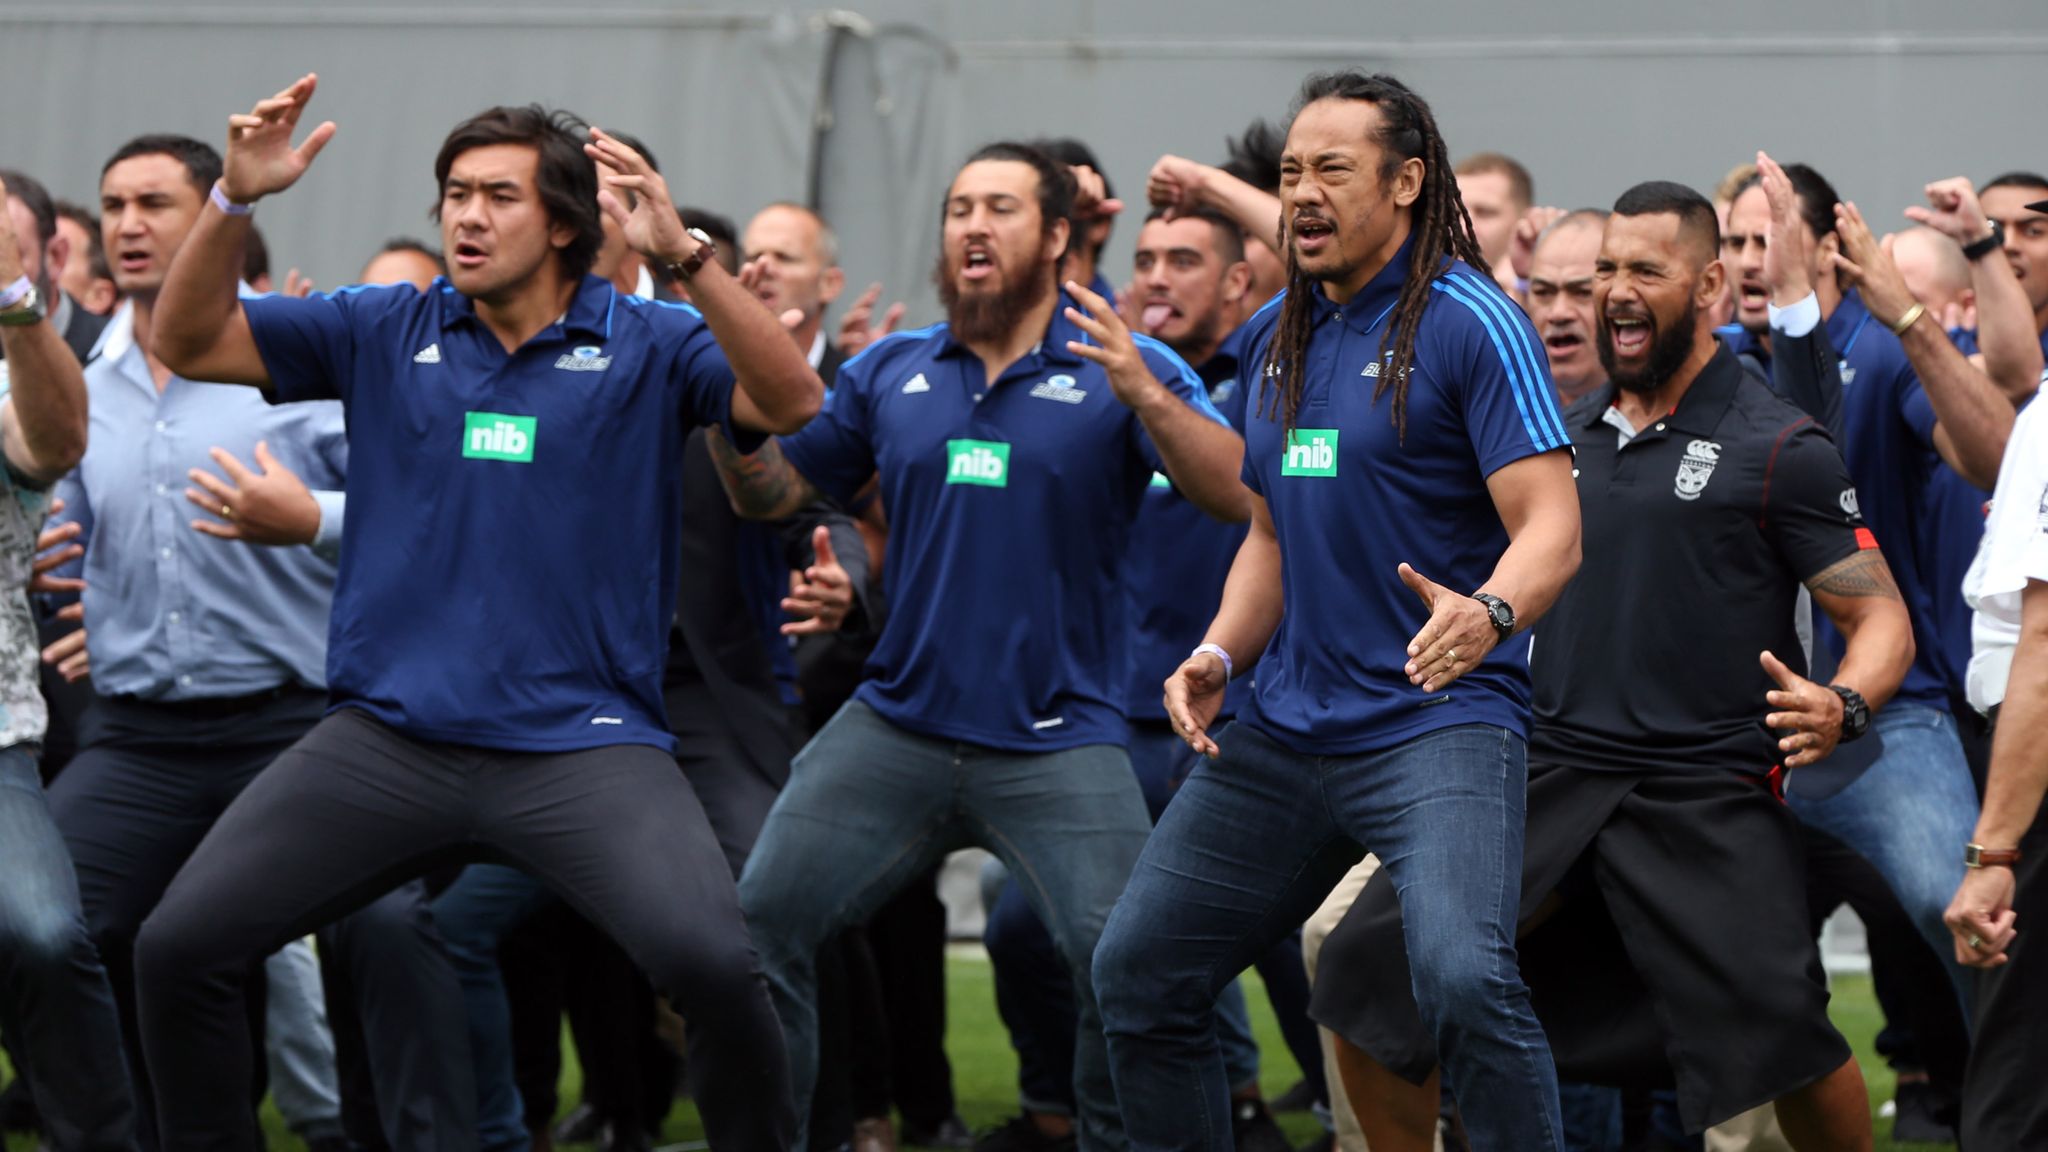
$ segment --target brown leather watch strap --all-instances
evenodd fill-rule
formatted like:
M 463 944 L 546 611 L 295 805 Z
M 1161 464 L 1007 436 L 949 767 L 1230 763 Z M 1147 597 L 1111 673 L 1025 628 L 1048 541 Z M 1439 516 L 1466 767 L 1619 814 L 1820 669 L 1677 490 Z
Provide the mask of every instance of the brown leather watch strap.
M 2019 849 L 1988 849 L 1974 843 L 1968 843 L 1965 850 L 1965 865 L 1969 868 L 1994 867 L 1998 866 L 2009 867 L 2017 865 L 2023 856 Z

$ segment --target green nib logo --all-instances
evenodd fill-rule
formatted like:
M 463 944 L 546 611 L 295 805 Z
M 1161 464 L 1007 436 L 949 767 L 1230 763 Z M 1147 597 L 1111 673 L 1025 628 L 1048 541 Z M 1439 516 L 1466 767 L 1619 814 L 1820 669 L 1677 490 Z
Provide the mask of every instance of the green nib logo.
M 471 412 L 466 414 L 462 454 L 464 458 L 524 463 L 532 462 L 538 421 L 532 417 L 486 412 Z
M 1296 429 L 1290 435 L 1283 456 L 1282 476 L 1335 477 L 1338 473 L 1338 453 L 1339 429 Z
M 947 440 L 947 483 L 975 485 L 1000 488 L 1007 487 L 1011 446 L 1005 443 L 968 439 Z

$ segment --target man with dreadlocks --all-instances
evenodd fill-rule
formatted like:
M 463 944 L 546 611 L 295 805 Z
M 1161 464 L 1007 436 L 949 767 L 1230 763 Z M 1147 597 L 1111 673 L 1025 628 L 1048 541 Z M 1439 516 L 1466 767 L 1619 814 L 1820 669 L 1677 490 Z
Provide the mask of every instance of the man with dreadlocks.
M 1125 1125 L 1135 1148 L 1224 1148 L 1230 1121 L 1211 1008 L 1223 984 L 1305 918 L 1370 843 L 1400 895 L 1416 989 L 1476 1150 L 1538 1150 L 1561 1146 L 1555 1068 L 1517 970 L 1512 921 L 1520 879 L 1530 687 L 1523 630 L 1552 604 L 1579 564 L 1579 515 L 1564 430 L 1535 333 L 1486 272 L 1428 104 L 1396 79 L 1350 72 L 1309 78 L 1289 129 L 1280 191 L 1290 288 L 1252 320 L 1243 345 L 1264 378 L 1246 433 L 1244 474 L 1254 518 L 1204 642 L 1165 684 L 1168 715 L 1185 741 L 1210 756 L 1186 781 L 1147 846 L 1096 952 L 1095 978 Z M 1234 725 L 1209 737 L 1228 679 L 1258 662 L 1255 684 Z

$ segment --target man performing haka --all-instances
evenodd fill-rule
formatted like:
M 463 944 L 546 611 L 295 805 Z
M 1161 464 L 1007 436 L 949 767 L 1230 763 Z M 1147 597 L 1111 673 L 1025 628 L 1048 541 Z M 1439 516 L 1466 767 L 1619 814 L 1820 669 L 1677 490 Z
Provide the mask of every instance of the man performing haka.
M 238 301 L 233 288 L 253 202 L 295 184 L 335 129 L 323 123 L 295 150 L 290 137 L 315 87 L 312 75 L 231 120 L 225 174 L 171 270 L 158 311 L 160 353 L 183 375 L 258 386 L 279 401 L 340 398 L 351 430 L 350 512 L 330 630 L 330 715 L 242 792 L 173 883 L 137 942 L 143 1028 L 167 1150 L 259 1148 L 246 1090 L 250 1050 L 230 1011 L 248 959 L 374 897 L 400 879 L 446 861 L 487 854 L 536 875 L 619 942 L 690 1022 L 692 1084 L 711 1140 L 720 1149 L 786 1149 L 794 1128 L 781 1035 L 718 840 L 676 764 L 662 705 L 663 646 L 678 582 L 682 452 L 690 428 L 710 423 L 744 444 L 800 427 L 820 406 L 823 389 L 774 316 L 711 260 L 712 246 L 682 229 L 664 182 L 636 153 L 568 116 L 535 107 L 490 109 L 456 127 L 437 156 L 438 210 L 451 275 L 424 294 L 406 286 Z M 601 242 L 599 199 L 637 249 L 687 283 L 699 310 L 625 297 L 586 271 Z
M 1808 918 L 1799 825 L 1780 798 L 1782 769 L 1801 770 L 1863 734 L 1913 662 L 1911 623 L 1894 581 L 1859 513 L 1844 460 L 1822 429 L 1751 376 L 1716 338 L 1706 313 L 1723 288 L 1716 217 L 1710 203 L 1686 186 L 1655 181 L 1632 188 L 1613 206 L 1595 272 L 1596 341 L 1611 382 L 1568 409 L 1585 530 L 1585 567 L 1540 628 L 1533 650 L 1535 702 L 1521 914 L 1521 966 L 1563 1076 L 1587 1082 L 1676 1087 L 1681 1118 L 1695 1132 L 1773 1100 L 1787 1138 L 1800 1151 L 1869 1149 L 1872 1125 L 1860 1071 L 1827 1016 L 1828 992 Z M 1438 1108 L 1432 1073 L 1440 1051 L 1414 1010 L 1395 892 L 1373 881 L 1325 945 L 1317 999 L 1316 1016 L 1375 1059 L 1346 1080 L 1374 1152 L 1430 1148 Z M 1832 684 L 1806 680 L 1794 609 L 1802 583 L 1849 642 Z M 1453 1092 L 1467 1119 L 1488 1102 Z
M 1253 492 L 1253 521 L 1204 642 L 1167 681 L 1167 709 L 1184 740 L 1221 761 L 1201 764 L 1165 812 L 1106 931 L 1095 965 L 1120 1102 L 1134 1148 L 1227 1148 L 1228 1094 L 1211 1008 L 1223 985 L 1307 917 L 1369 844 L 1401 893 L 1419 992 L 1480 1150 L 1556 1149 L 1562 1144 L 1554 1066 L 1516 970 L 1512 907 L 1520 875 L 1529 683 L 1521 630 L 1547 610 L 1578 565 L 1579 515 L 1561 423 L 1540 346 L 1527 320 L 1487 275 L 1428 104 L 1393 77 L 1344 73 L 1311 77 L 1301 91 L 1283 159 L 1281 211 L 1291 272 L 1287 295 L 1252 319 L 1243 344 L 1263 379 L 1249 420 L 1243 477 Z M 1257 664 L 1256 684 L 1235 725 L 1209 737 L 1233 671 Z
M 938 284 L 948 323 L 883 337 L 842 367 L 824 413 L 804 431 L 749 456 L 723 454 L 724 479 L 742 515 L 777 518 L 821 494 L 844 502 L 876 475 L 891 524 L 885 569 L 898 593 L 860 689 L 798 757 L 741 878 L 741 898 L 761 948 L 787 1038 L 800 1108 L 810 1093 L 817 1048 L 813 954 L 827 936 L 862 920 L 951 849 L 978 843 L 1002 859 L 1058 945 L 1080 1005 L 1073 1074 L 1081 1148 L 1123 1147 L 1088 971 L 1096 941 L 1151 824 L 1126 752 L 1123 659 L 1130 632 L 1122 582 L 1132 526 L 1153 473 L 1162 471 L 1192 502 L 1222 520 L 1244 517 L 1240 437 L 1214 409 L 1197 374 L 1156 339 L 1130 333 L 1107 300 L 1069 280 L 1067 308 L 1054 281 L 1075 214 L 1071 171 L 1032 147 L 1001 142 L 981 148 L 956 175 L 945 199 Z

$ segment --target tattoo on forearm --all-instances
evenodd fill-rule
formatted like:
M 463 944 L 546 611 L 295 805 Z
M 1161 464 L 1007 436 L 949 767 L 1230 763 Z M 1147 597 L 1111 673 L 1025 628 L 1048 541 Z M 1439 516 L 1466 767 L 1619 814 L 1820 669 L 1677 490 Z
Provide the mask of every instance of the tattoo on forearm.
M 713 459 L 740 509 L 749 516 L 772 516 L 817 499 L 815 491 L 788 462 L 773 439 L 752 455 L 740 454 L 716 427 L 708 431 L 708 443 Z
M 1808 588 L 1815 593 L 1851 598 L 1876 598 L 1900 600 L 1901 594 L 1880 551 L 1872 549 L 1862 551 L 1831 566 L 1806 582 Z

